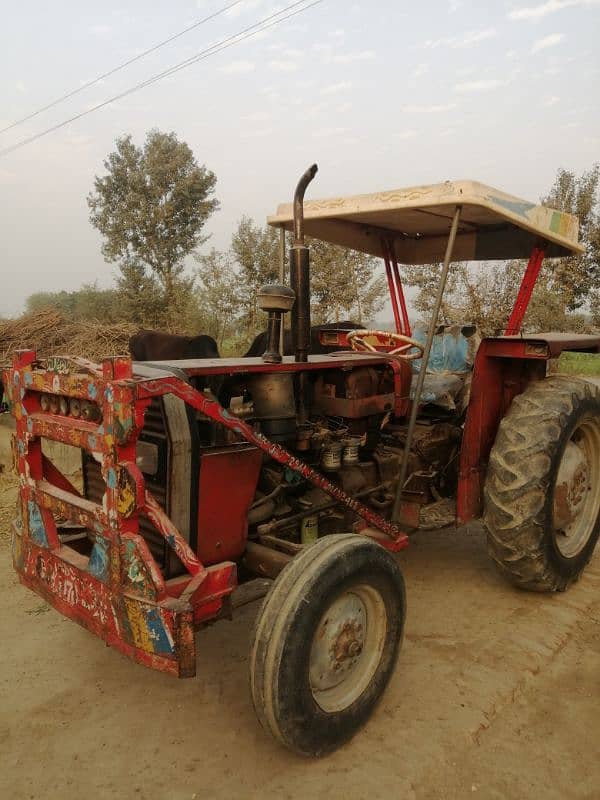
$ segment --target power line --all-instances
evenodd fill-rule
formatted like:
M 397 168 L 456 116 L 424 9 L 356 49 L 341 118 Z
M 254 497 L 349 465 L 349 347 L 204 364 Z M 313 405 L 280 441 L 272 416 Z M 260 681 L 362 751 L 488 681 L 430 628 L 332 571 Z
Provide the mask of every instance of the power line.
M 55 99 L 46 105 L 11 123 L 0 130 L 0 134 L 4 133 L 50 109 L 81 92 L 118 72 L 184 35 L 217 17 L 243 2 L 243 0 L 236 0 L 162 41 L 104 73 Z
M 160 80 L 239 43 L 281 23 L 323 2 L 323 0 L 315 0 L 299 8 L 295 8 L 307 0 L 297 0 L 282 9 L 269 15 L 258 22 L 224 39 L 189 58 L 114 96 L 47 129 L 0 150 L 0 157 L 8 154 L 66 126 L 71 123 L 131 94 L 155 83 Z

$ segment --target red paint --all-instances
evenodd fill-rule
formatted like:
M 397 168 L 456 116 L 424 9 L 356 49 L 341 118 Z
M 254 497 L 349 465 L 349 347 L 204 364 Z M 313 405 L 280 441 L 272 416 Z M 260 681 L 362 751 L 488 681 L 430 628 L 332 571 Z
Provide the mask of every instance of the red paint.
M 394 375 L 394 392 L 395 396 L 394 415 L 399 418 L 405 417 L 409 413 L 410 405 L 410 389 L 412 381 L 412 369 L 409 362 L 405 360 L 394 358 L 389 358 L 389 364 L 393 371 Z
M 520 338 L 510 339 L 499 337 L 495 339 L 485 339 L 487 356 L 501 358 L 534 359 L 547 361 L 550 356 L 548 347 L 542 342 L 538 343 L 532 342 L 528 339 L 519 337 Z
M 196 585 L 195 578 L 190 581 L 186 578 L 176 578 L 169 581 L 168 588 L 169 594 L 173 597 L 180 598 L 191 603 L 194 608 L 194 623 L 198 625 L 212 618 L 221 610 L 223 601 L 237 587 L 237 568 L 235 564 L 227 561 L 206 568 L 206 575 L 200 586 Z
M 154 600 L 162 600 L 169 595 L 163 575 L 158 565 L 153 558 L 146 541 L 140 534 L 128 532 L 124 532 L 121 536 L 121 543 L 132 542 L 135 548 L 137 557 L 143 566 L 147 570 L 148 576 L 152 584 Z M 185 576 L 185 580 L 189 581 L 189 576 Z
M 53 485 L 73 495 L 81 497 L 80 493 L 73 485 L 53 463 L 51 460 L 42 453 L 42 465 L 43 475 L 46 480 Z
M 243 449 L 219 448 L 206 450 L 200 457 L 197 554 L 203 563 L 210 564 L 240 558 L 245 548 L 248 528 L 247 515 L 250 504 L 254 497 L 263 458 L 260 449 L 247 447 Z
M 148 491 L 146 493 L 144 511 L 158 531 L 167 541 L 190 574 L 194 576 L 200 573 L 205 574 L 206 570 L 201 562 L 160 506 Z
M 152 497 L 146 493 L 144 477 L 135 464 L 136 444 L 148 399 L 137 397 L 129 359 L 119 358 L 103 361 L 102 368 L 72 359 L 54 359 L 53 368 L 62 369 L 73 363 L 84 372 L 68 374 L 40 369 L 32 352 L 16 354 L 12 369 L 6 373 L 16 423 L 15 454 L 21 479 L 20 490 L 22 522 L 14 537 L 14 562 L 21 581 L 58 609 L 130 657 L 147 666 L 181 676 L 195 674 L 194 625 L 220 615 L 224 600 L 236 586 L 236 566 L 229 561 L 208 572 Z M 102 506 L 85 499 L 41 451 L 42 437 L 89 449 L 100 459 L 106 489 Z M 161 572 L 138 528 L 140 511 L 145 511 L 190 573 L 179 582 L 177 597 L 169 593 Z M 102 411 L 102 424 L 41 412 L 39 399 L 42 391 L 93 400 Z M 54 519 L 61 518 L 75 522 L 97 536 L 89 558 L 60 541 Z
M 398 299 L 402 316 L 403 326 L 400 332 L 410 337 L 412 335 L 411 330 L 406 303 L 403 286 L 400 274 L 393 241 L 390 241 L 390 249 Z
M 519 289 L 515 304 L 510 316 L 505 333 L 507 335 L 514 335 L 520 332 L 523 321 L 544 257 L 544 249 L 540 246 L 534 246 L 532 250 L 528 264 Z
M 72 566 L 50 551 L 36 546 L 24 537 L 23 544 L 24 568 L 17 568 L 20 582 L 35 592 L 61 613 L 78 623 L 130 658 L 147 667 L 181 676 L 179 664 L 183 654 L 177 649 L 172 655 L 152 653 L 128 641 L 126 630 L 118 621 L 123 616 L 122 597 L 88 573 Z M 174 640 L 177 628 L 182 624 L 179 613 L 165 608 L 161 616 L 172 632 Z M 188 638 L 188 646 L 193 652 L 185 657 L 195 659 L 195 642 L 193 635 Z
M 38 413 L 29 415 L 31 435 L 35 437 L 43 437 L 92 452 L 106 453 L 110 448 L 105 439 L 99 432 L 99 424 L 69 417 Z
M 515 396 L 523 392 L 530 381 L 545 377 L 546 361 L 539 358 L 524 356 L 524 344 L 519 340 L 503 340 L 499 355 L 496 340 L 483 340 L 477 352 L 473 373 L 470 398 L 462 440 L 457 498 L 457 523 L 463 524 L 483 514 L 483 489 L 489 454 L 494 442 L 499 425 Z
M 54 509 L 58 515 L 72 522 L 94 530 L 97 524 L 103 529 L 109 527 L 108 516 L 101 506 L 79 495 L 75 495 L 44 480 L 38 480 L 34 486 L 28 488 L 28 499 L 32 499 L 43 508 Z
M 494 355 L 509 357 L 538 358 L 558 358 L 562 352 L 567 351 L 594 353 L 600 353 L 600 335 L 552 332 L 548 333 L 530 334 L 526 336 L 503 336 L 487 340 L 494 345 Z M 520 342 L 520 350 L 515 347 L 515 342 Z
M 394 315 L 396 328 L 396 332 L 409 336 L 411 336 L 411 330 L 403 286 L 400 274 L 393 241 L 382 238 L 381 243 L 392 308 Z
M 373 366 L 386 363 L 385 357 L 378 359 L 376 355 L 347 351 L 335 351 L 327 354 L 309 355 L 307 362 L 296 362 L 293 356 L 284 356 L 281 363 L 275 365 L 263 362 L 261 358 L 186 359 L 170 362 L 154 362 L 167 368 L 174 367 L 182 370 L 189 376 L 200 376 L 267 373 L 278 372 L 295 372 L 321 370 L 335 368 L 343 369 L 364 366 Z M 147 382 L 148 378 L 133 376 L 136 381 Z M 340 336 L 339 342 L 343 347 L 343 337 Z M 154 380 L 160 381 L 161 377 Z M 326 338 L 323 343 L 327 343 Z
M 393 274 L 387 240 L 383 238 L 381 243 L 383 254 L 391 304 L 395 322 L 396 333 L 402 333 L 402 325 Z

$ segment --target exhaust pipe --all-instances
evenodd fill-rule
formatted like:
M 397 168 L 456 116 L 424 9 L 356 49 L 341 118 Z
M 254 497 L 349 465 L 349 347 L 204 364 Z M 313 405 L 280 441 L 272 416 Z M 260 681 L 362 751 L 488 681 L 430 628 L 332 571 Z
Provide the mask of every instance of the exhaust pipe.
M 304 216 L 303 202 L 306 189 L 316 174 L 318 169 L 317 164 L 312 164 L 301 177 L 295 190 L 293 203 L 294 225 L 294 240 L 290 252 L 290 283 L 296 298 L 292 311 L 291 324 L 296 362 L 307 362 L 310 345 L 310 291 L 309 250 L 304 241 Z

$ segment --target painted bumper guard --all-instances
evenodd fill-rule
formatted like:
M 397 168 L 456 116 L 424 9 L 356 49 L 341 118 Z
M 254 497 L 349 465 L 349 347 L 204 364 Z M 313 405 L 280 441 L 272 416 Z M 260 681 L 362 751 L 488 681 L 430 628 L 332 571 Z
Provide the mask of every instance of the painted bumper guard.
M 109 359 L 101 367 L 78 360 L 52 359 L 41 370 L 32 351 L 19 352 L 5 378 L 16 426 L 13 451 L 20 482 L 16 519 L 13 525 L 13 562 L 21 581 L 66 616 L 70 617 L 131 658 L 151 668 L 186 677 L 195 675 L 195 629 L 203 622 L 228 613 L 227 599 L 237 584 L 235 563 L 227 562 L 205 568 L 152 496 L 146 492 L 143 476 L 135 464 L 136 444 L 148 399 L 138 399 L 129 359 Z M 42 452 L 41 441 L 45 438 L 88 450 L 100 463 L 106 487 L 102 506 L 86 499 Z M 139 514 L 145 513 L 179 558 L 187 572 L 167 582 L 139 532 Z M 98 409 L 95 421 L 43 412 L 41 399 L 44 394 L 91 403 Z M 94 540 L 89 556 L 78 551 L 78 543 Z

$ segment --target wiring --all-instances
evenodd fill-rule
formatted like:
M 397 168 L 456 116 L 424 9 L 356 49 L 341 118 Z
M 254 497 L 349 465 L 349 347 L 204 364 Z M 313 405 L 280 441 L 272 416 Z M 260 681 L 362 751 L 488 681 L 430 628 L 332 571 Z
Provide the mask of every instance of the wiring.
M 322 3 L 325 0 L 313 0 L 307 4 L 305 0 L 298 0 L 269 15 L 258 22 L 214 44 L 185 60 L 97 104 L 38 133 L 26 138 L 0 150 L 0 156 L 5 156 L 82 118 L 110 104 L 126 97 L 188 67 L 235 45 L 281 23 Z
M 57 98 L 46 105 L 11 123 L 0 130 L 0 134 L 4 133 L 50 109 L 120 71 L 195 29 L 225 13 L 229 10 L 238 5 L 245 0 L 236 0 L 162 41 L 120 64 Z

